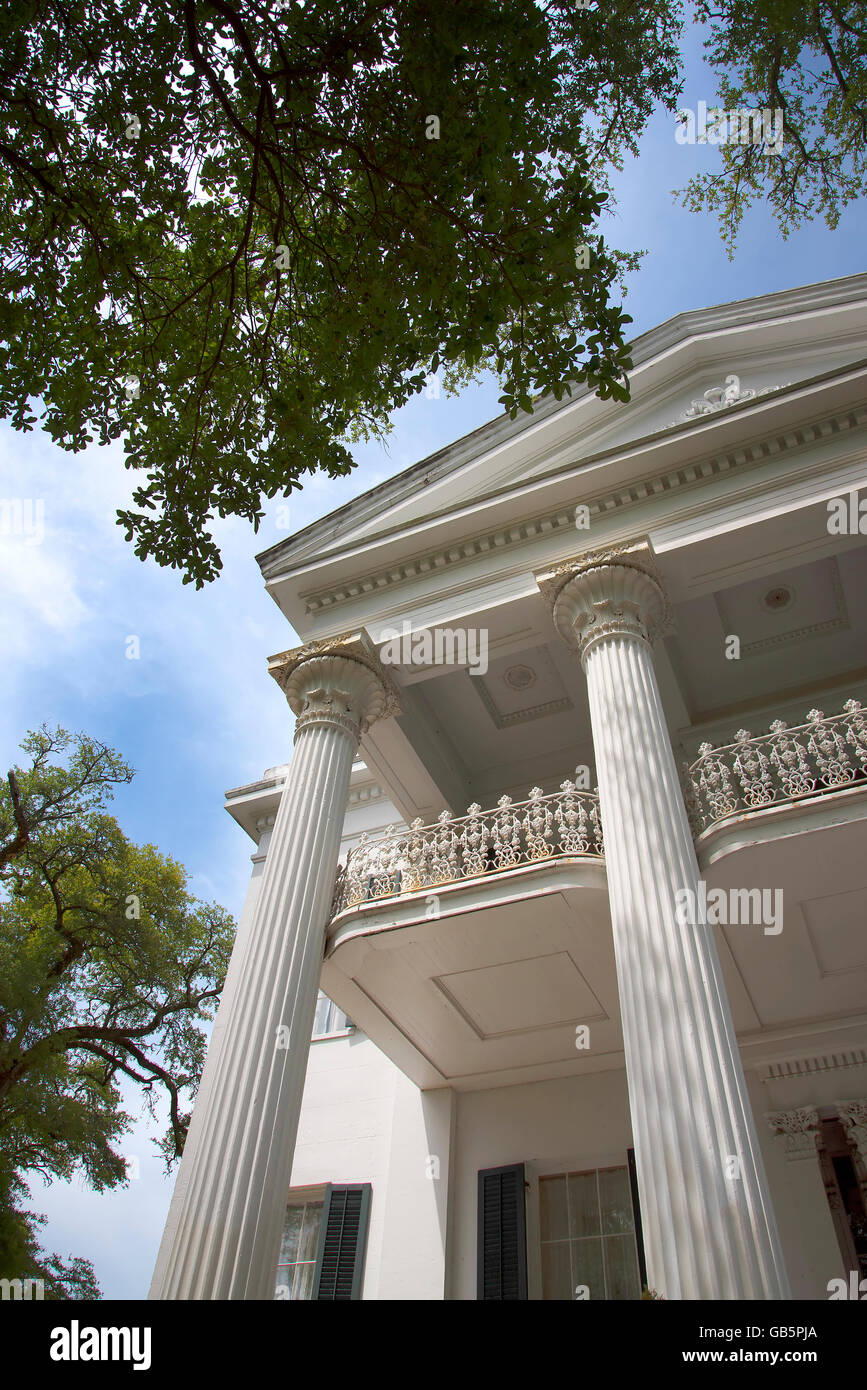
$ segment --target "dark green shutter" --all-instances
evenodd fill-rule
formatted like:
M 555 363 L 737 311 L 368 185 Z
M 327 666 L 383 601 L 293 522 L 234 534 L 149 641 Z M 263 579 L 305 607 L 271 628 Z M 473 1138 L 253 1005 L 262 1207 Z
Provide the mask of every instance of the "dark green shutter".
M 627 1152 L 629 1176 L 633 1210 L 640 1278 L 642 1290 L 647 1286 L 647 1273 L 642 1228 L 634 1150 L 630 1148 Z
M 526 1224 L 525 1213 L 525 1181 L 523 1163 L 479 1171 L 478 1177 L 477 1300 L 527 1300 Z
M 326 1191 L 314 1281 L 314 1300 L 348 1301 L 360 1299 L 365 1246 L 371 1195 L 371 1183 L 337 1186 L 329 1185 Z

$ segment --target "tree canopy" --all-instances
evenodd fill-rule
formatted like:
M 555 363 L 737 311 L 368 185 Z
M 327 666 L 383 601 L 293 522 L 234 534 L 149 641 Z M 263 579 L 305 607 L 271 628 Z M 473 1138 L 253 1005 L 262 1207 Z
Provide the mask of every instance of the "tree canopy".
M 781 149 L 770 158 L 763 143 L 727 143 L 720 146 L 721 169 L 695 176 L 683 191 L 683 203 L 697 211 L 705 208 L 718 213 L 721 236 L 732 256 L 744 213 L 758 198 L 766 198 L 784 237 L 816 213 L 822 215 L 830 228 L 837 228 L 842 208 L 864 192 L 867 172 L 867 9 L 862 0 L 725 0 L 698 0 L 696 16 L 710 26 L 706 46 L 709 60 L 719 75 L 719 103 L 726 111 L 759 106 L 780 112 L 785 133 Z
M 497 373 L 506 411 L 532 410 L 533 398 L 586 382 L 601 395 L 628 400 L 628 317 L 617 300 L 619 279 L 638 259 L 608 246 L 599 219 L 610 200 L 610 178 L 659 106 L 674 112 L 682 88 L 680 0 L 392 0 L 23 0 L 0 15 L 0 411 L 19 430 L 41 423 L 60 447 L 74 451 L 122 437 L 135 482 L 131 506 L 118 514 L 135 549 L 200 586 L 217 575 L 221 558 L 209 526 L 216 515 L 263 519 L 263 499 L 290 492 L 316 469 L 336 477 L 351 471 L 351 441 L 386 429 L 390 415 L 439 371 L 449 391 L 483 365 Z M 750 198 L 767 193 L 786 226 L 816 206 L 832 220 L 863 184 L 865 28 L 858 0 L 700 0 L 696 7 L 732 101 L 752 87 L 759 104 L 785 104 L 793 145 L 778 161 L 761 148 L 725 150 L 723 172 L 686 190 L 693 205 L 718 207 L 730 238 Z
M 83 735 L 45 729 L 29 734 L 22 745 L 30 760 L 28 767 L 12 769 L 0 794 L 0 1262 L 34 1246 L 34 1231 L 16 1201 L 26 1193 L 26 1174 L 69 1179 L 77 1170 L 97 1192 L 127 1182 L 127 1164 L 116 1143 L 131 1126 L 118 1082 L 133 1081 L 153 1111 L 160 1094 L 168 1100 L 170 1123 L 160 1146 L 168 1164 L 182 1152 L 190 1108 L 204 1061 L 206 1037 L 201 1025 L 213 1017 L 228 964 L 234 932 L 233 921 L 221 907 L 200 903 L 188 893 L 184 868 L 149 845 L 132 844 L 104 808 L 117 785 L 130 781 L 133 772 L 113 750 Z

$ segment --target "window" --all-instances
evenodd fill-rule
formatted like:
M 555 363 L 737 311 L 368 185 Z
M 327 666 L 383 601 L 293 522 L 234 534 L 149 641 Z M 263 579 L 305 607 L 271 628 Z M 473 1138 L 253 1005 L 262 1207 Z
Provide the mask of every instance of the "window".
M 292 1300 L 309 1300 L 313 1298 L 313 1287 L 324 1205 L 324 1193 L 317 1198 L 307 1199 L 290 1196 L 281 1244 L 276 1281 L 276 1297 Z
M 539 1178 L 543 1299 L 550 1300 L 573 1300 L 578 1297 L 594 1300 L 639 1300 L 641 1292 L 638 1246 L 629 1172 L 626 1166 Z
M 313 1037 L 320 1037 L 353 1029 L 354 1025 L 348 1020 L 346 1016 L 323 992 L 319 991 L 313 1027 Z
M 372 1191 L 370 1183 L 339 1185 L 327 1184 L 324 1188 L 300 1189 L 290 1192 L 280 1249 L 274 1298 L 285 1300 L 347 1301 L 360 1299 L 366 1240 Z

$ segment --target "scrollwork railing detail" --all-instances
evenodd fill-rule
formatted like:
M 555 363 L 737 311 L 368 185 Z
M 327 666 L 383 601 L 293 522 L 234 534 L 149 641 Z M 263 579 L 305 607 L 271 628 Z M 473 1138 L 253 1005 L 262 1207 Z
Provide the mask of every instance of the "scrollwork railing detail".
M 605 856 L 598 795 L 578 788 L 574 781 L 564 780 L 556 793 L 546 794 L 536 786 L 522 803 L 502 795 L 495 808 L 485 811 L 475 802 L 463 817 L 454 818 L 445 810 L 433 825 L 416 818 L 408 827 L 389 827 L 384 836 L 371 840 L 363 834 L 338 876 L 331 916 L 364 902 L 414 892 L 563 857 Z M 741 728 L 730 745 L 701 744 L 698 759 L 682 772 L 683 796 L 694 836 L 729 818 L 834 792 L 867 781 L 867 715 L 858 700 L 848 700 L 841 713 L 830 717 L 811 709 L 804 724 L 792 727 L 776 719 L 766 733 L 755 737 Z
M 335 893 L 333 915 L 364 902 L 425 889 L 560 857 L 573 856 L 602 857 L 603 845 L 597 795 L 577 789 L 573 781 L 565 780 L 558 792 L 546 795 L 535 786 L 526 801 L 514 803 L 508 795 L 500 798 L 495 809 L 484 812 L 475 802 L 463 817 L 454 818 L 445 810 L 431 826 L 416 818 L 408 828 L 389 827 L 383 837 L 370 841 L 364 834 L 349 854 Z
M 767 733 L 754 737 L 745 730 L 739 730 L 733 743 L 719 748 L 703 742 L 697 759 L 685 772 L 685 798 L 693 832 L 698 835 L 720 820 L 769 806 L 825 794 L 867 780 L 867 720 L 860 702 L 849 699 L 839 715 L 827 716 L 816 708 L 808 712 L 807 723 L 791 728 L 782 720 L 773 721 Z

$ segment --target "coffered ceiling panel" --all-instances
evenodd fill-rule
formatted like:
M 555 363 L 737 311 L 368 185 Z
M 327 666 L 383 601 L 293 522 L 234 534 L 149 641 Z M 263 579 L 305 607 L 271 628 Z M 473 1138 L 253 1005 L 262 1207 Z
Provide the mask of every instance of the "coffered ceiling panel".
M 508 655 L 492 662 L 485 674 L 472 677 L 472 685 L 496 728 L 501 729 L 574 708 L 563 681 L 548 652 L 543 646 L 517 655 Z
M 795 567 L 787 567 L 675 605 L 676 632 L 665 644 L 685 703 L 693 722 L 723 714 L 727 705 L 745 708 L 773 695 L 778 707 L 821 674 L 829 685 L 862 675 L 867 657 L 867 612 L 857 599 L 867 590 L 867 545 Z M 726 639 L 735 635 L 740 641 L 739 657 L 726 657 Z M 805 696 L 802 719 L 817 698 Z M 744 719 L 734 714 L 729 738 Z M 762 719 L 746 726 L 759 733 Z
M 842 974 L 854 970 L 867 970 L 867 887 L 803 901 L 802 908 L 807 924 L 807 936 L 813 951 L 820 974 L 824 977 Z M 865 979 L 864 992 L 867 1001 L 867 979 Z
M 441 976 L 435 982 L 459 1009 L 481 1039 L 501 1037 L 560 1024 L 605 1019 L 607 1015 L 570 954 L 562 950 L 552 954 Z
M 810 565 L 792 568 L 774 575 L 772 579 L 759 578 L 715 594 L 715 600 L 725 632 L 739 635 L 741 658 L 812 637 L 846 629 L 850 626 L 848 612 L 836 557 L 828 557 Z

